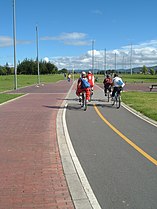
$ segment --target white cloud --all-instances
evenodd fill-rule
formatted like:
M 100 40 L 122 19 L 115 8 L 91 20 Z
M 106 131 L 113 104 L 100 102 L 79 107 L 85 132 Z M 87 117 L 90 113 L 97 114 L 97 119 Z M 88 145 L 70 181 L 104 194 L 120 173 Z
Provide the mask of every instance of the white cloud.
M 94 10 L 91 12 L 97 15 L 102 15 L 103 13 L 101 10 L 97 9 L 98 10 Z
M 80 46 L 89 45 L 90 43 L 87 39 L 86 41 L 87 35 L 88 34 L 83 33 L 74 32 L 70 33 L 62 33 L 61 35 L 57 36 L 48 36 L 42 37 L 39 39 L 46 41 L 61 41 L 66 45 Z
M 47 57 L 46 56 L 43 60 L 48 63 L 49 62 L 49 58 Z
M 0 47 L 4 47 L 13 45 L 13 41 L 11 37 L 5 36 L 0 36 Z
M 0 36 L 0 47 L 8 47 L 13 45 L 13 38 L 8 36 Z M 32 41 L 22 40 L 16 40 L 16 44 L 30 44 L 31 42 Z
M 157 65 L 157 40 L 153 40 L 151 41 L 134 45 L 132 43 L 132 51 L 131 49 L 131 45 L 125 46 L 123 46 L 119 49 L 110 50 L 106 51 L 106 59 L 107 69 L 114 69 L 115 67 L 115 52 L 116 54 L 116 61 L 117 69 L 120 68 L 124 67 L 129 69 L 130 67 L 130 62 L 132 62 L 132 67 L 143 66 L 143 65 L 150 66 Z M 51 58 L 51 62 L 57 63 L 58 68 L 61 69 L 64 62 L 64 66 L 68 69 L 72 69 L 73 67 L 76 69 L 87 69 L 91 68 L 92 64 L 92 50 L 91 50 L 86 52 L 86 53 L 76 57 L 69 57 L 55 58 Z M 94 50 L 94 64 L 95 68 L 98 68 L 102 70 L 104 69 L 104 50 Z M 131 51 L 132 53 L 132 60 L 131 57 Z

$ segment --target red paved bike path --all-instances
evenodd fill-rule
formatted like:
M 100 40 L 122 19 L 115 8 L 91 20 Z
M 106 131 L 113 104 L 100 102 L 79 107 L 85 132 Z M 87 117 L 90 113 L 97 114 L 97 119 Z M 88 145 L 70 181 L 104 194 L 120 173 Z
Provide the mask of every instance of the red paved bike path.
M 59 107 L 66 96 L 71 84 L 66 81 L 62 81 L 54 84 L 49 84 L 38 87 L 30 87 L 18 90 L 13 92 L 30 93 L 24 97 L 0 106 L 0 209 L 72 209 L 74 208 L 67 185 L 62 166 L 58 145 L 56 133 L 56 118 Z

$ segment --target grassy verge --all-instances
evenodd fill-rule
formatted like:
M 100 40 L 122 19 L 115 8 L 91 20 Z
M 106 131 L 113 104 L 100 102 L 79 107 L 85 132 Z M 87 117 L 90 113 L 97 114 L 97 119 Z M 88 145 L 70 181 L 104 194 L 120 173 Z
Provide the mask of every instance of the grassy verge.
M 132 75 L 128 74 L 119 74 L 119 75 L 123 80 L 124 81 L 128 83 L 157 83 L 157 75 L 151 75 L 135 74 Z M 95 79 L 97 76 L 98 80 L 98 83 L 102 83 L 104 79 L 104 75 L 95 75 Z
M 17 87 L 20 88 L 25 86 L 34 85 L 38 83 L 38 79 L 37 75 L 17 75 Z M 13 90 L 14 88 L 14 76 L 12 75 L 8 75 L 6 76 L 0 76 L 0 92 L 6 91 L 9 90 Z M 64 79 L 64 76 L 59 74 L 54 74 L 56 75 L 40 75 L 40 79 L 41 83 L 50 83 L 59 81 Z
M 18 97 L 24 95 L 22 94 L 0 94 L 0 104 L 1 104 L 7 101 Z
M 17 75 L 17 87 L 19 88 L 31 85 L 34 85 L 38 83 L 38 79 L 37 75 Z M 0 92 L 8 91 L 9 90 L 13 90 L 14 88 L 14 76 L 12 75 L 8 75 L 6 76 L 0 76 Z M 64 76 L 59 74 L 54 74 L 56 75 L 40 75 L 40 82 L 43 83 L 50 83 L 59 81 L 64 79 Z M 22 95 L 23 94 L 6 94 L 2 93 L 1 95 L 0 93 L 0 104 L 12 99 L 13 99 Z
M 144 115 L 156 121 L 157 121 L 157 93 L 143 92 L 123 92 L 122 95 L 122 101 L 129 106 L 134 109 L 138 111 Z

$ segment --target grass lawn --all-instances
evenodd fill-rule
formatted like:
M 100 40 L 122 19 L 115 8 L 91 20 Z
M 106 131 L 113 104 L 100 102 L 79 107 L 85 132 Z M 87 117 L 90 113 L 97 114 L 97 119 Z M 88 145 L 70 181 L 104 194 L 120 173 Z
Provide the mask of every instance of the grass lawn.
M 17 75 L 17 87 L 20 88 L 25 86 L 34 85 L 38 83 L 38 79 L 37 75 Z M 14 88 L 14 76 L 12 75 L 8 75 L 6 76 L 0 76 L 0 92 L 3 92 L 9 90 L 13 90 Z M 40 82 L 43 83 L 48 83 L 57 82 L 59 80 L 63 80 L 64 78 L 64 76 L 60 74 L 55 74 L 53 75 L 40 75 Z
M 138 111 L 148 117 L 156 121 L 157 121 L 157 93 L 149 92 L 122 92 L 122 101 L 129 106 L 134 109 Z
M 128 74 L 119 74 L 119 75 L 123 80 L 124 82 L 131 83 L 157 83 L 157 75 L 151 75 L 135 74 L 132 75 Z M 104 79 L 104 75 L 95 75 L 95 79 L 97 76 L 98 80 L 98 83 L 102 83 Z
M 122 99 L 124 103 L 145 115 L 157 121 L 157 93 L 150 92 L 144 93 L 146 92 L 123 92 L 122 95 Z M 140 82 L 157 83 L 157 75 L 149 75 L 135 74 L 131 75 L 127 74 L 121 74 L 120 77 L 125 81 L 129 83 Z M 17 80 L 18 88 L 20 88 L 26 86 L 33 85 L 37 84 L 38 80 L 38 79 L 37 75 L 17 75 Z M 7 76 L 0 76 L 0 92 L 3 92 L 7 90 L 11 90 L 14 89 L 14 77 L 13 75 L 9 75 Z M 41 83 L 50 83 L 59 81 L 64 79 L 64 76 L 61 74 L 57 74 L 55 75 L 40 75 L 40 79 Z M 6 101 L 17 97 L 21 95 L 22 94 L 15 94 L 17 95 L 9 94 L 0 94 L 0 103 L 2 103 Z M 95 75 L 95 77 L 98 77 L 98 83 L 102 83 L 104 79 L 104 75 Z M 78 79 L 78 78 L 80 74 L 76 74 L 74 79 Z
M 0 94 L 0 104 L 12 99 L 16 98 L 23 95 L 24 94 Z
M 37 75 L 17 75 L 17 87 L 20 88 L 26 86 L 33 85 L 37 84 L 38 80 L 38 79 Z M 0 76 L 0 92 L 3 92 L 9 90 L 13 90 L 14 88 L 14 76 L 12 75 L 8 75 L 6 76 Z M 40 82 L 43 83 L 50 83 L 65 79 L 63 75 L 56 74 L 58 75 L 40 75 Z M 23 94 L 9 94 L 1 93 L 0 96 L 0 104 L 9 100 L 13 99 L 22 95 Z

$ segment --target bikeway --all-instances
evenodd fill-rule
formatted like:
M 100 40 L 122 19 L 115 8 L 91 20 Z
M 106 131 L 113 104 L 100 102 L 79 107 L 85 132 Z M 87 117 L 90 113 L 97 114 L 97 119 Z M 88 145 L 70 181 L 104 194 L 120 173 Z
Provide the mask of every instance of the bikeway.
M 76 85 L 69 94 L 66 100 L 67 106 L 65 113 L 65 121 L 67 128 L 67 137 L 70 142 L 69 149 L 73 148 L 74 152 L 72 151 L 71 156 L 76 170 L 79 161 L 81 169 L 80 179 L 91 204 L 93 199 L 93 208 L 121 209 L 125 208 L 132 209 L 141 209 L 156 208 L 157 202 L 156 196 L 157 192 L 157 166 L 157 143 L 156 139 L 157 133 L 157 126 L 150 123 L 129 111 L 123 107 L 117 109 L 110 104 L 104 96 L 103 90 L 95 86 L 93 101 L 89 103 L 87 111 L 82 110 L 75 94 Z M 84 174 L 82 179 L 82 169 Z M 76 171 L 79 175 L 79 170 Z M 84 178 L 86 183 L 84 184 Z

